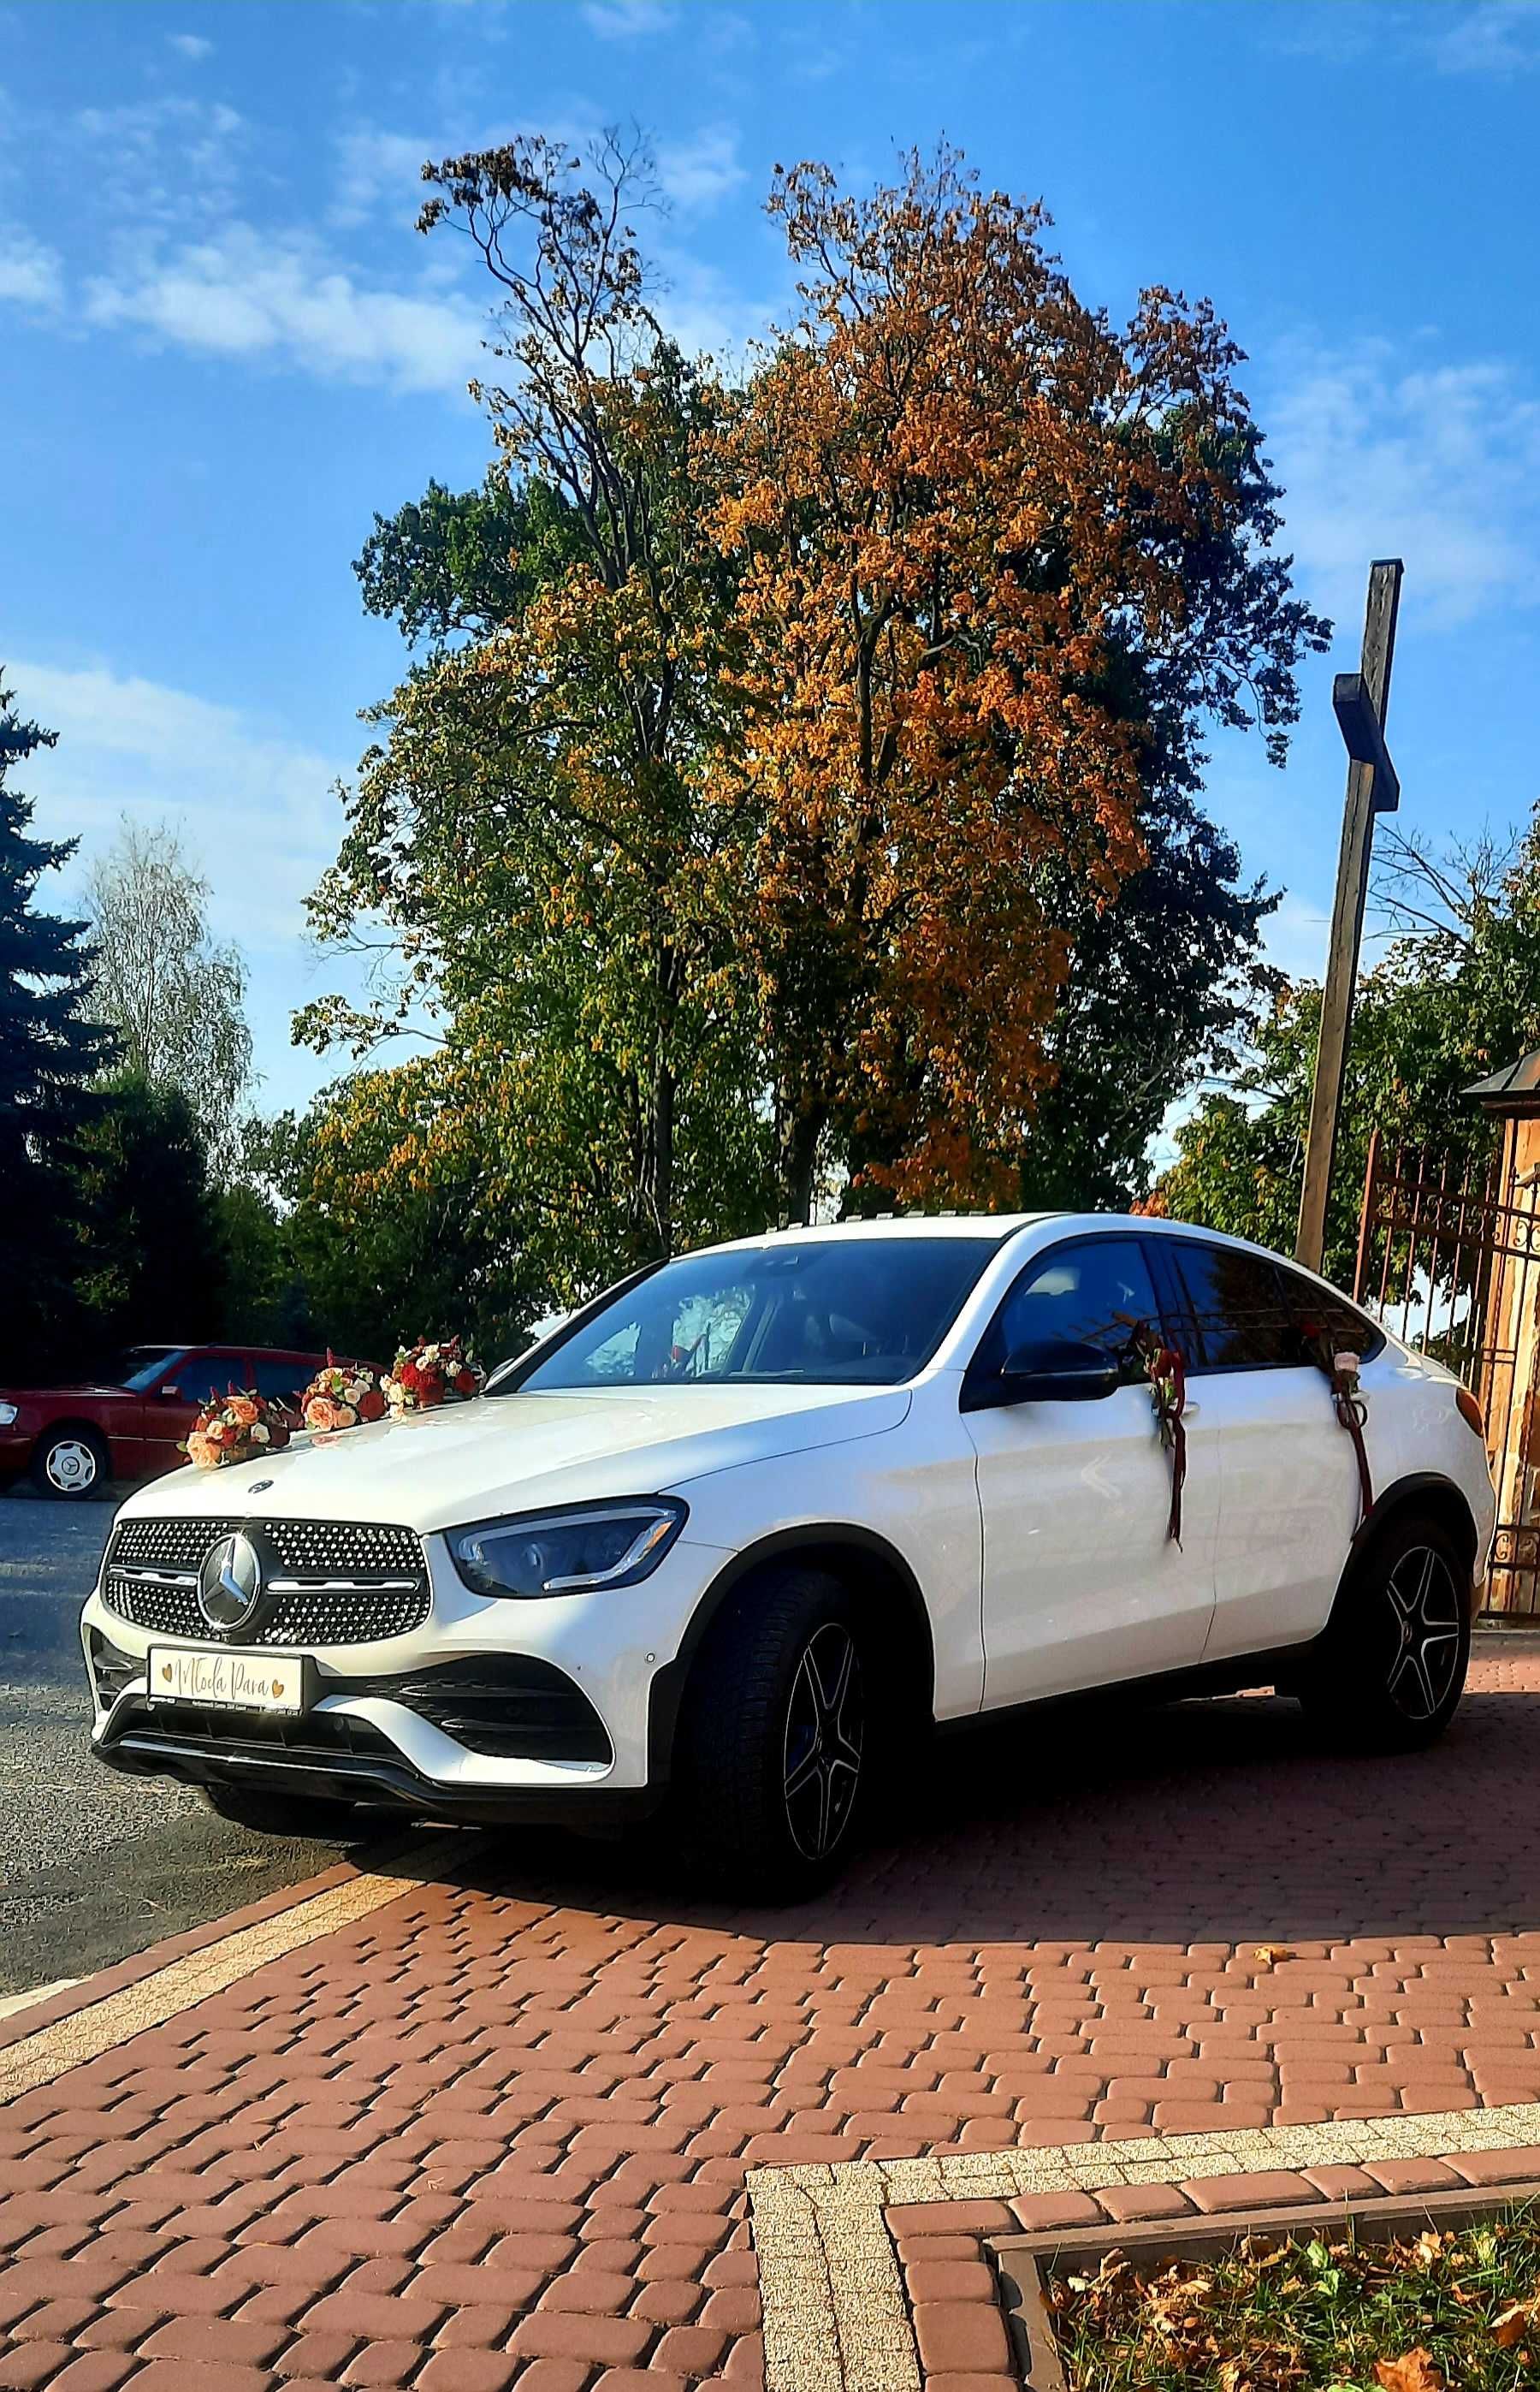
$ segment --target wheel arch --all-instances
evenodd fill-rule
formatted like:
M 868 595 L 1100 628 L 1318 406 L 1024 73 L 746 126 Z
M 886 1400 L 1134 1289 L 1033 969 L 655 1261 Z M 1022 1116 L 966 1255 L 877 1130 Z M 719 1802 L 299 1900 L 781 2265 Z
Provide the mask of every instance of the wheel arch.
M 1399 1478 L 1377 1496 L 1372 1508 L 1354 1534 L 1341 1583 L 1345 1585 L 1366 1553 L 1391 1523 L 1412 1511 L 1431 1514 L 1447 1529 L 1465 1558 L 1470 1587 L 1470 1606 L 1476 1607 L 1475 1568 L 1479 1549 L 1479 1530 L 1468 1499 L 1455 1481 L 1437 1472 L 1417 1472 Z
M 899 1550 L 878 1533 L 850 1523 L 807 1523 L 767 1535 L 731 1557 L 709 1585 L 692 1616 L 678 1655 L 656 1673 L 652 1684 L 649 1719 L 649 1782 L 661 1785 L 669 1780 L 678 1731 L 693 1670 L 710 1631 L 735 1592 L 768 1566 L 793 1561 L 827 1569 L 864 1598 L 878 1599 L 884 1591 L 896 1599 L 902 1632 L 893 1654 L 924 1722 L 934 1718 L 935 1650 L 930 1615 L 915 1572 Z

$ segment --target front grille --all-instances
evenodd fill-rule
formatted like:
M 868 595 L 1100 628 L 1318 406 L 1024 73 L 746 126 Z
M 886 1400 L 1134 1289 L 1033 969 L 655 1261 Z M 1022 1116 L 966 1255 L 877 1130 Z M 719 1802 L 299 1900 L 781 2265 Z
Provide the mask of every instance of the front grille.
M 196 1601 L 198 1570 L 215 1542 L 241 1528 L 260 1529 L 281 1566 L 269 1580 L 271 1605 L 239 1642 L 305 1648 L 375 1642 L 408 1632 L 426 1620 L 432 1599 L 423 1551 L 416 1535 L 405 1528 L 379 1523 L 189 1517 L 126 1520 L 118 1527 L 108 1550 L 102 1596 L 109 1609 L 143 1630 L 205 1643 L 212 1634 Z

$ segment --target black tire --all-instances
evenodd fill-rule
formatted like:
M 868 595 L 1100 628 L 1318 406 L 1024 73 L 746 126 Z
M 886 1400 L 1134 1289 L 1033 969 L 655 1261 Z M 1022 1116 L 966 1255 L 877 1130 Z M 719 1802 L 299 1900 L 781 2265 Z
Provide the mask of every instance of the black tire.
M 1463 1693 L 1470 1644 L 1469 1571 L 1457 1544 L 1442 1522 L 1429 1514 L 1403 1514 L 1387 1527 L 1344 1581 L 1318 1654 L 1296 1690 L 1306 1711 L 1334 1740 L 1352 1749 L 1374 1752 L 1419 1749 L 1434 1741 L 1449 1724 Z
M 90 1426 L 65 1426 L 45 1430 L 37 1441 L 31 1461 L 31 1475 L 40 1492 L 52 1501 L 79 1501 L 105 1497 L 109 1488 L 110 1456 L 103 1438 Z
M 240 1785 L 205 1785 L 201 1790 L 206 1803 L 218 1816 L 252 1832 L 287 1840 L 354 1841 L 401 1825 L 391 1813 L 367 1810 L 344 1801 L 332 1801 Z
M 874 1674 L 850 1593 L 839 1580 L 818 1568 L 788 1565 L 765 1570 L 738 1589 L 711 1628 L 691 1681 L 680 1733 L 679 1790 L 684 1831 L 718 1881 L 737 1894 L 781 1900 L 806 1897 L 830 1880 L 853 1847 L 870 1776 L 866 1702 Z

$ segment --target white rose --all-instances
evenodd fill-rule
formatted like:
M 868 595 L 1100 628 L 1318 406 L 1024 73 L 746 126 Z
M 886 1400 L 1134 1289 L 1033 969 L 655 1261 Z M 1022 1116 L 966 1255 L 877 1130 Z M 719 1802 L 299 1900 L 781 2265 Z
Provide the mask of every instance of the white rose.
M 252 1426 L 250 1433 L 251 1440 L 255 1444 L 261 1445 L 269 1442 L 269 1431 L 265 1424 L 258 1423 Z

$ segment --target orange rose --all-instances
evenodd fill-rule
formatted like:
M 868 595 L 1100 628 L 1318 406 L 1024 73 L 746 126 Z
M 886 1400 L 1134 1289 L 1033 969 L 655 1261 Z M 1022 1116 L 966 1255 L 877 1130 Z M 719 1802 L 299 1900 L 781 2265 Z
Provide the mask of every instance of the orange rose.
M 188 1454 L 190 1461 L 200 1468 L 218 1467 L 222 1458 L 221 1448 L 209 1436 L 194 1429 L 188 1441 Z

